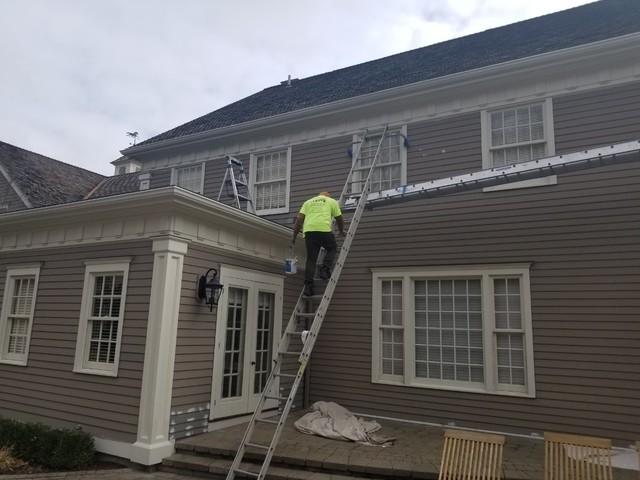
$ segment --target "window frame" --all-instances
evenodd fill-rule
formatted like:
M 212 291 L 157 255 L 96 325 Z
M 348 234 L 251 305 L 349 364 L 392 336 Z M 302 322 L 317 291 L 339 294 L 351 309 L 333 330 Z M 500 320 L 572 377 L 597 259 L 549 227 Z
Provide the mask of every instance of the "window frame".
M 171 185 L 179 187 L 197 194 L 203 195 L 204 193 L 205 174 L 206 162 L 198 162 L 196 163 L 173 167 L 171 171 Z M 178 172 L 183 169 L 193 168 L 199 166 L 201 170 L 200 173 L 200 184 L 199 191 L 194 191 L 178 185 Z
M 21 366 L 27 366 L 30 347 L 31 334 L 34 321 L 35 308 L 37 300 L 39 283 L 40 265 L 23 265 L 19 266 L 9 266 L 6 272 L 6 276 L 2 307 L 0 314 L 0 363 Z M 33 295 L 26 338 L 26 346 L 24 354 L 10 354 L 5 351 L 5 344 L 8 340 L 8 321 L 10 305 L 10 298 L 12 295 L 16 284 L 13 280 L 17 277 L 23 277 L 25 276 L 35 276 Z
M 530 264 L 512 264 L 508 265 L 469 265 L 459 266 L 386 268 L 372 269 L 372 357 L 371 362 L 372 372 L 371 383 L 398 385 L 410 387 L 447 390 L 499 395 L 535 398 L 535 372 L 533 358 L 533 347 L 530 282 Z M 415 353 L 415 287 L 414 280 L 451 279 L 466 279 L 479 278 L 481 282 L 484 371 L 484 386 L 472 386 L 470 382 L 416 378 Z M 523 339 L 525 385 L 521 387 L 516 385 L 498 384 L 497 333 L 505 333 L 505 329 L 496 329 L 495 318 L 494 278 L 518 277 L 520 281 L 521 315 Z M 404 344 L 404 375 L 383 375 L 380 349 L 381 335 L 381 288 L 383 280 L 402 280 Z
M 76 343 L 76 349 L 73 372 L 104 376 L 117 377 L 122 343 L 122 336 L 124 317 L 126 306 L 129 270 L 131 258 L 121 259 L 91 260 L 85 262 L 85 271 L 81 306 Z M 89 331 L 89 316 L 95 284 L 95 279 L 98 274 L 108 274 L 122 271 L 123 277 L 121 304 L 118 320 L 118 328 L 116 350 L 113 364 L 88 361 L 89 345 L 90 341 L 88 337 Z
M 289 147 L 271 149 L 250 154 L 249 175 L 249 189 L 253 201 L 254 213 L 258 215 L 268 215 L 284 213 L 289 213 L 290 207 L 291 177 L 292 149 L 290 145 Z M 256 202 L 256 185 L 257 157 L 262 155 L 286 151 L 286 176 L 284 180 L 286 181 L 285 200 L 285 206 L 283 207 L 264 209 L 258 209 Z M 259 183 L 269 183 L 283 180 L 272 180 L 264 182 Z M 250 207 L 247 205 L 248 212 Z
M 407 148 L 404 141 L 400 141 L 399 144 L 400 149 L 399 153 L 400 173 L 400 186 L 408 184 L 407 175 Z M 352 135 L 352 150 L 354 159 L 359 154 L 359 150 L 362 143 L 362 139 L 361 134 L 357 133 Z M 406 139 L 407 137 L 407 124 L 402 124 L 404 125 L 389 126 L 389 132 L 394 132 L 396 131 Z M 374 168 L 381 168 L 394 164 L 382 164 Z M 357 181 L 363 181 L 366 179 L 356 180 Z M 353 193 L 359 193 L 359 189 L 358 191 Z M 380 129 L 380 134 L 383 132 Z M 376 133 L 374 130 L 372 134 Z
M 528 101 L 502 105 L 481 111 L 481 138 L 482 160 L 482 168 L 487 169 L 494 168 L 491 161 L 491 114 L 500 111 L 536 104 L 542 104 L 543 131 L 544 143 L 546 146 L 546 156 L 552 156 L 556 155 L 553 107 L 553 101 L 552 97 L 548 97 Z M 497 191 L 557 184 L 557 175 L 549 175 L 549 176 L 496 186 L 483 188 L 483 192 Z

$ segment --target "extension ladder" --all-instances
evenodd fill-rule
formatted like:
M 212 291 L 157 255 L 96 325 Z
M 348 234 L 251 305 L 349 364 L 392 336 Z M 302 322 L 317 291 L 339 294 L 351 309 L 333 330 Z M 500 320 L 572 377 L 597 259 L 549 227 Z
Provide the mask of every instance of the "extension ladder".
M 241 443 L 227 476 L 227 480 L 233 480 L 237 474 L 261 480 L 265 478 L 273 455 L 289 413 L 293 405 L 296 394 L 330 303 L 353 239 L 364 211 L 367 195 L 371 187 L 372 174 L 382 151 L 392 148 L 383 146 L 385 139 L 398 133 L 389 133 L 386 126 L 382 132 L 369 135 L 365 132 L 358 143 L 359 147 L 354 153 L 350 171 L 341 193 L 339 203 L 343 206 L 347 197 L 361 199 L 356 206 L 330 278 L 327 283 L 323 294 L 307 297 L 303 295 L 304 289 L 300 294 L 278 348 L 271 372 L 262 393 L 255 411 L 248 425 Z M 266 454 L 258 474 L 240 467 L 247 448 Z M 251 441 L 256 423 L 270 424 L 274 429 L 270 443 L 266 445 Z M 299 319 L 313 319 L 311 326 L 307 331 L 301 351 L 289 351 L 292 337 L 302 335 L 302 331 L 296 329 Z M 278 418 L 260 418 L 267 400 L 276 400 L 285 404 L 278 409 Z M 276 379 L 288 378 L 293 380 L 287 395 L 274 395 L 271 391 Z M 296 374 L 281 373 L 284 358 L 291 356 L 298 357 L 298 366 Z M 321 300 L 314 312 L 305 312 L 305 306 L 318 299 Z
M 225 170 L 225 174 L 216 200 L 220 201 L 224 190 L 226 189 L 228 194 L 233 197 L 235 206 L 240 209 L 242 208 L 241 202 L 246 202 L 247 210 L 253 213 L 255 212 L 255 207 L 250 193 L 249 186 L 244 167 L 242 161 L 231 156 L 227 156 L 227 162 Z M 243 188 L 246 192 L 242 195 L 238 188 Z M 236 175 L 234 168 L 239 169 Z M 227 191 L 231 185 L 231 192 Z

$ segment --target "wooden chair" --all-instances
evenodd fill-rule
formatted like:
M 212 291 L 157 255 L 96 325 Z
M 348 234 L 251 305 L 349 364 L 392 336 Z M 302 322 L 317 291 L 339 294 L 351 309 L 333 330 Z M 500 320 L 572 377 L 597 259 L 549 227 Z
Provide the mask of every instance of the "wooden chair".
M 612 480 L 612 443 L 609 439 L 545 432 L 544 436 L 545 444 L 545 480 Z
M 503 447 L 505 439 L 504 436 L 457 430 L 446 430 L 444 436 L 444 443 L 439 476 L 439 480 L 474 480 L 478 479 L 489 480 L 497 480 L 501 479 Z

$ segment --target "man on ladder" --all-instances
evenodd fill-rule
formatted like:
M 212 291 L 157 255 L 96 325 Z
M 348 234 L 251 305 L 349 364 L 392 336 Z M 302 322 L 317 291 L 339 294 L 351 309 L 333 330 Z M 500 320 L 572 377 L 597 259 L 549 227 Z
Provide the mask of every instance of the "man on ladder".
M 344 222 L 339 204 L 336 200 L 332 198 L 330 192 L 321 192 L 320 194 L 304 202 L 294 222 L 292 242 L 294 245 L 298 234 L 303 227 L 307 256 L 305 270 L 305 284 L 304 295 L 309 296 L 314 296 L 314 277 L 317 258 L 322 247 L 326 251 L 323 262 L 319 270 L 319 277 L 325 280 L 331 278 L 331 271 L 337 248 L 337 244 L 332 231 L 334 217 L 341 236 L 344 236 Z

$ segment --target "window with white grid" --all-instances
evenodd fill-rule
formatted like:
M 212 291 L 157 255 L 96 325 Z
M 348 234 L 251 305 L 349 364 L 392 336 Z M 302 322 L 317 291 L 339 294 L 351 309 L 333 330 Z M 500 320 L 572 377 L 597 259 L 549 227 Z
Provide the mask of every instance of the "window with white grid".
M 86 265 L 84 290 L 77 344 L 76 361 L 74 371 L 85 373 L 92 373 L 116 376 L 118 363 L 126 296 L 126 291 L 129 263 L 107 264 L 96 263 Z
M 290 149 L 252 155 L 250 171 L 252 181 L 253 197 L 255 204 L 256 213 L 261 214 L 283 213 L 288 211 L 289 193 L 290 161 Z
M 203 164 L 193 165 L 174 169 L 173 174 L 173 184 L 179 187 L 201 194 L 203 193 L 203 172 L 204 174 Z
M 510 386 L 524 386 L 526 377 L 525 366 L 524 337 L 525 335 L 522 321 L 521 304 L 520 279 L 516 277 L 512 278 L 507 277 L 505 278 L 494 278 L 495 329 L 497 356 L 497 378 L 498 384 Z
M 372 365 L 374 381 L 417 387 L 447 389 L 514 395 L 535 396 L 528 265 L 480 266 L 427 268 L 404 271 L 400 269 L 386 269 L 374 270 L 373 352 Z
M 358 155 L 353 175 L 351 188 L 354 193 L 360 192 L 364 186 L 369 169 L 379 147 L 379 155 L 371 179 L 371 191 L 378 191 L 396 188 L 406 183 L 406 151 L 404 139 L 406 135 L 404 129 L 397 129 L 388 131 L 380 145 L 382 134 L 376 135 L 367 135 L 363 142 L 359 136 L 354 138 L 356 147 L 353 153 Z
M 553 121 L 551 99 L 492 111 L 487 111 L 484 124 L 485 154 L 484 168 L 497 167 L 534 160 L 555 154 L 555 148 L 553 138 Z
M 380 331 L 381 371 L 383 375 L 403 375 L 404 371 L 404 339 L 403 316 L 402 280 L 384 280 L 381 284 L 381 292 L 380 303 L 381 307 Z
M 484 382 L 481 283 L 480 279 L 434 279 L 432 280 L 414 280 L 415 330 L 415 361 L 416 377 L 428 379 L 464 382 Z
M 29 348 L 31 330 L 33 322 L 39 272 L 39 267 L 29 267 L 21 268 L 8 268 L 4 297 L 0 319 L 0 361 L 20 365 L 26 365 Z

